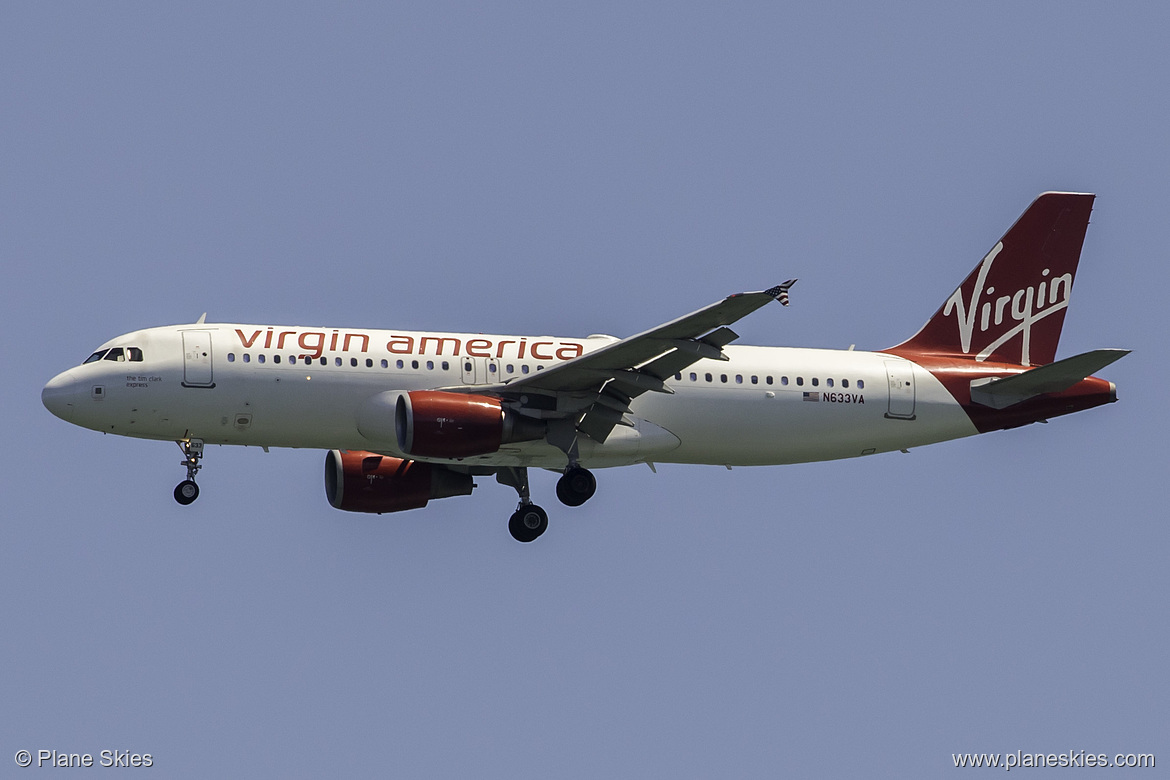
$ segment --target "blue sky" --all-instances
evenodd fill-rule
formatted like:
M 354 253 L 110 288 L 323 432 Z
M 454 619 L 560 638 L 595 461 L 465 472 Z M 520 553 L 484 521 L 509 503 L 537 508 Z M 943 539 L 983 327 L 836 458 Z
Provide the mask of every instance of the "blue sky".
M 243 4 L 7 3 L 0 12 L 0 317 L 10 360 L 2 385 L 0 580 L 0 763 L 21 749 L 142 751 L 166 777 L 940 776 L 961 752 L 1151 753 L 1169 763 L 1166 475 L 1166 284 L 1168 12 L 1161 4 L 839 4 L 816 8 L 761 4 Z M 323 452 L 209 448 L 197 504 L 182 509 L 170 495 L 182 472 L 175 445 L 106 437 L 62 423 L 40 407 L 40 386 L 112 336 L 139 328 L 195 320 L 526 333 L 629 335 L 733 293 L 800 277 L 790 308 L 768 307 L 740 323 L 741 343 L 875 349 L 898 343 L 917 329 L 1040 191 L 1098 193 L 1059 357 L 1108 346 L 1135 350 L 1103 373 L 1118 384 L 1121 403 L 1037 426 L 861 460 L 758 469 L 668 466 L 600 471 L 598 496 L 576 511 L 555 503 L 552 474 L 534 474 L 534 493 L 553 514 L 549 532 L 533 545 L 516 545 L 504 528 L 515 494 L 485 479 L 475 493 L 397 516 L 349 516 L 329 508 L 322 491 Z

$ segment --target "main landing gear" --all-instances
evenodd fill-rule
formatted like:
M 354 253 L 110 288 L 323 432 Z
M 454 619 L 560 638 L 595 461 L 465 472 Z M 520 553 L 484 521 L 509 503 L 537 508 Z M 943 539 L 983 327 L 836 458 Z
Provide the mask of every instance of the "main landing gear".
M 522 543 L 532 542 L 546 531 L 548 524 L 548 516 L 545 510 L 531 501 L 527 468 L 523 467 L 512 468 L 502 468 L 495 474 L 498 482 L 511 486 L 517 490 L 520 500 L 518 508 L 510 517 L 508 527 L 513 538 Z M 572 464 L 558 481 L 556 490 L 558 498 L 567 506 L 580 506 L 596 493 L 596 478 L 586 469 Z
M 527 467 L 507 467 L 499 470 L 496 474 L 497 481 L 515 488 L 519 494 L 520 502 L 518 508 L 509 519 L 509 530 L 514 539 L 524 544 L 533 541 L 547 530 L 548 518 L 546 511 L 531 502 Z
M 521 504 L 509 519 L 509 530 L 514 539 L 520 542 L 525 543 L 533 541 L 545 532 L 548 525 L 548 516 L 544 509 L 530 502 L 526 504 Z
M 556 487 L 556 493 L 559 500 L 564 504 L 571 507 L 580 506 L 593 496 L 596 491 L 596 479 L 591 472 L 579 466 L 573 465 L 566 469 L 563 475 L 558 481 Z
M 176 442 L 184 452 L 184 459 L 181 463 L 187 467 L 187 478 L 176 486 L 174 493 L 175 500 L 182 505 L 189 505 L 197 499 L 199 494 L 199 489 L 194 479 L 201 466 L 200 461 L 203 456 L 204 442 L 200 439 L 186 439 Z

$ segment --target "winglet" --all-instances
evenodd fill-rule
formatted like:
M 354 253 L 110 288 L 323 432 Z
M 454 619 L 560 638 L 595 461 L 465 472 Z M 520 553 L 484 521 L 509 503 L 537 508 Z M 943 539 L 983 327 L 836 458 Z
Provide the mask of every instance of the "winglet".
M 781 284 L 770 288 L 763 292 L 768 295 L 779 301 L 784 306 L 789 306 L 789 299 L 788 290 L 799 280 L 795 279 L 791 279 Z

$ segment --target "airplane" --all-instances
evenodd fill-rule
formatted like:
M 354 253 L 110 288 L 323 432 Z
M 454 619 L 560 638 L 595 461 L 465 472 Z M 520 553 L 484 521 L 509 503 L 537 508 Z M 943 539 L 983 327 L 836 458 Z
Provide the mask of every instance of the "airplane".
M 173 495 L 184 506 L 199 497 L 196 479 L 207 444 L 324 449 L 326 499 L 339 510 L 382 514 L 424 507 L 430 500 L 471 494 L 475 477 L 490 476 L 517 491 L 520 503 L 507 524 L 514 539 L 530 543 L 547 530 L 548 514 L 531 500 L 528 468 L 560 472 L 555 494 L 567 507 L 581 506 L 598 487 L 592 469 L 639 464 L 775 465 L 867 456 L 1024 425 L 1117 401 L 1115 384 L 1092 375 L 1129 352 L 1103 348 L 1056 361 L 1055 356 L 1095 195 L 1053 192 L 1040 195 L 916 334 L 891 348 L 866 351 L 734 345 L 733 323 L 775 300 L 787 307 L 794 279 L 762 291 L 733 294 L 700 310 L 624 339 L 601 335 L 578 338 L 205 322 L 144 329 L 114 338 L 45 385 L 41 398 L 46 409 L 70 423 L 105 433 L 179 443 L 187 473 Z

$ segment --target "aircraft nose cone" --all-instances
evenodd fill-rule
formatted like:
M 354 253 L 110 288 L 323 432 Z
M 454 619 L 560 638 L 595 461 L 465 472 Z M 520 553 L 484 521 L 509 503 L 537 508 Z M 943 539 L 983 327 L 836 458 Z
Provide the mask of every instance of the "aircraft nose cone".
M 80 385 L 70 372 L 66 371 L 51 379 L 44 387 L 42 391 L 42 403 L 51 413 L 60 418 L 68 421 L 76 408 L 80 394 Z

